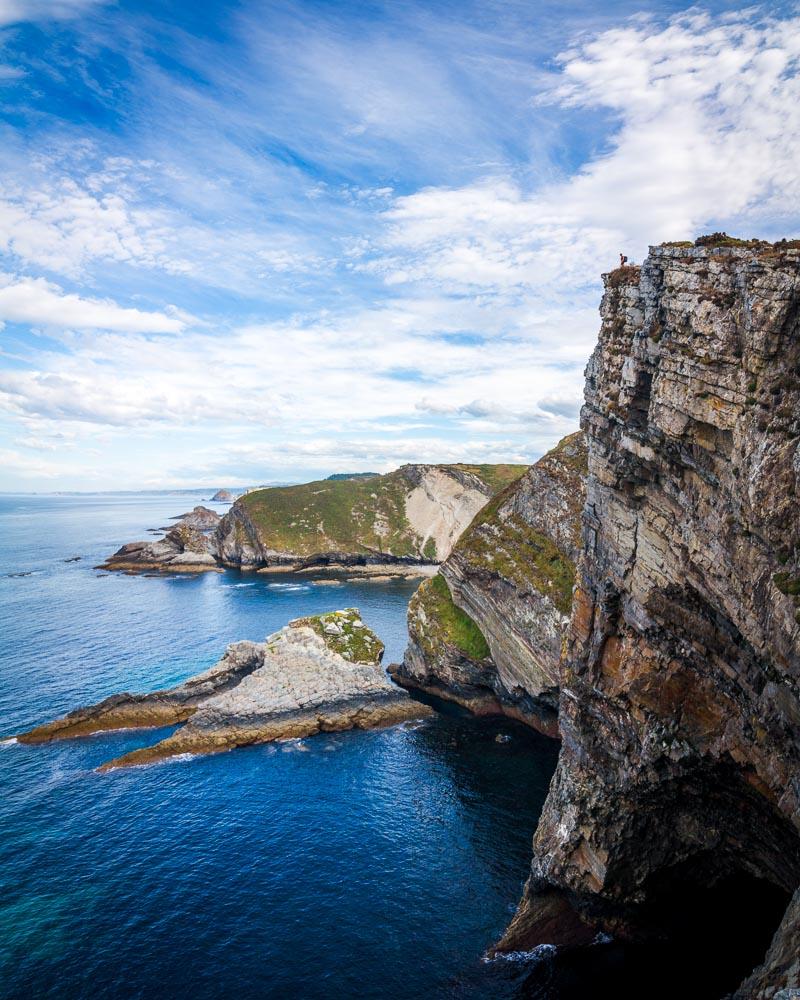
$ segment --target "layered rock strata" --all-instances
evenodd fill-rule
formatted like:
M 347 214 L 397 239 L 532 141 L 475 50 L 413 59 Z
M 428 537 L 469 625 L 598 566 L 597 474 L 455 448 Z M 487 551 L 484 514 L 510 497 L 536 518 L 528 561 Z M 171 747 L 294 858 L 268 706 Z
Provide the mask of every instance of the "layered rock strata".
M 680 885 L 683 907 L 724 880 L 755 880 L 790 899 L 800 881 L 800 254 L 793 245 L 654 247 L 642 267 L 625 267 L 606 276 L 599 343 L 588 366 L 582 425 L 589 444 L 589 479 L 583 523 L 583 546 L 560 700 L 561 755 L 535 838 L 531 878 L 501 950 L 587 941 L 600 929 L 624 936 L 658 929 Z M 799 905 L 795 895 L 763 963 L 736 996 L 762 1000 L 798 983 Z M 757 926 L 758 917 L 742 894 L 742 918 Z
M 565 438 L 525 473 L 483 507 L 441 567 L 441 581 L 423 585 L 409 606 L 409 645 L 402 664 L 391 668 L 398 682 L 457 702 L 479 714 L 504 713 L 532 725 L 548 735 L 557 735 L 557 711 L 563 639 L 569 620 L 576 561 L 580 543 L 580 517 L 585 494 L 586 444 L 580 432 Z M 471 627 L 482 637 L 480 643 L 471 636 Z
M 167 531 L 163 538 L 151 541 L 138 541 L 125 544 L 102 564 L 95 568 L 133 573 L 148 571 L 155 572 L 199 572 L 219 570 L 219 566 L 213 554 L 213 537 L 222 519 L 217 513 L 203 506 L 197 506 L 190 512 L 180 516 L 175 525 Z
M 221 519 L 212 510 L 206 513 L 217 520 L 210 527 L 187 516 L 162 539 L 152 542 L 133 542 L 122 546 L 101 568 L 132 572 L 152 570 L 204 570 L 225 566 L 248 570 L 302 570 L 323 567 L 372 571 L 380 566 L 411 567 L 436 565 L 448 556 L 463 531 L 492 496 L 523 473 L 525 467 L 510 465 L 407 465 L 387 475 L 337 478 L 294 486 L 253 490 L 240 497 Z
M 213 753 L 238 746 L 354 728 L 364 729 L 427 716 L 431 709 L 415 701 L 388 679 L 380 665 L 384 647 L 376 635 L 363 623 L 356 608 L 295 620 L 262 643 L 240 642 L 230 645 L 221 660 L 207 671 L 176 687 L 143 695 L 117 695 L 17 736 L 21 743 L 41 743 L 123 728 L 149 728 L 186 723 L 166 739 L 106 763 L 102 769 L 142 764 L 187 753 Z

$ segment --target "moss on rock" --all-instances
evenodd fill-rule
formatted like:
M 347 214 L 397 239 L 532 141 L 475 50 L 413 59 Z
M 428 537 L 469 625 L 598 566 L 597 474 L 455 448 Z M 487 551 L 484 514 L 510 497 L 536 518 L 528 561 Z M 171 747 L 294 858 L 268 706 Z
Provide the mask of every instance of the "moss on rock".
M 472 660 L 482 660 L 490 655 L 489 647 L 484 636 L 472 618 L 454 604 L 447 582 L 440 573 L 422 584 L 412 599 L 409 609 L 409 621 L 416 640 L 428 658 L 432 660 L 438 655 L 442 644 L 449 645 Z
M 357 663 L 377 664 L 381 662 L 385 648 L 383 643 L 374 632 L 365 625 L 357 608 L 349 608 L 297 619 L 288 624 L 293 628 L 308 627 L 321 636 L 328 648 L 350 662 Z

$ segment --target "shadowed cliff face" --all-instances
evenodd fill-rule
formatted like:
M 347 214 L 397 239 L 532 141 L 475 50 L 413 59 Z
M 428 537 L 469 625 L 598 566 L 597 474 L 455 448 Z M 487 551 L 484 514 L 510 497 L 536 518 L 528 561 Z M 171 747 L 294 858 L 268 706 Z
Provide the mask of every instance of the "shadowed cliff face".
M 478 714 L 504 713 L 519 719 L 552 736 L 557 735 L 557 710 L 563 640 L 570 613 L 576 561 L 580 543 L 580 516 L 585 495 L 586 447 L 581 432 L 568 436 L 480 511 L 441 567 L 441 577 L 423 584 L 409 607 L 410 642 L 403 664 L 391 668 L 399 682 L 456 701 Z
M 589 445 L 589 472 L 581 554 L 560 703 L 561 757 L 535 838 L 532 872 L 520 909 L 499 948 L 507 951 L 543 943 L 586 943 L 599 929 L 625 936 L 668 930 L 677 892 L 685 909 L 705 890 L 737 877 L 761 880 L 789 899 L 800 883 L 800 420 L 800 251 L 778 247 L 753 250 L 655 247 L 641 268 L 627 267 L 606 276 L 600 340 L 588 367 L 582 423 Z M 761 1000 L 800 979 L 798 897 L 779 926 L 768 959 L 736 995 Z M 742 920 L 759 921 L 742 896 Z

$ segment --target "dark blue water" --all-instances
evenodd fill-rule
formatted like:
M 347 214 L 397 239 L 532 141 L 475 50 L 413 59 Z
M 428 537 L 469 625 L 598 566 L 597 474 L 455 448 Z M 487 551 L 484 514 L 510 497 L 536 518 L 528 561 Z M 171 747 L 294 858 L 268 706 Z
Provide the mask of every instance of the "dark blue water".
M 425 722 L 365 733 L 348 733 L 99 775 L 92 768 L 153 738 L 153 734 L 117 733 L 42 747 L 0 745 L 0 996 L 11 997 L 432 997 L 505 995 L 521 975 L 512 962 L 482 963 L 479 957 L 503 929 L 514 907 L 529 863 L 531 837 L 555 760 L 555 746 L 509 723 L 440 716 Z M 214 663 L 230 640 L 262 638 L 298 615 L 354 604 L 387 644 L 387 661 L 400 656 L 406 640 L 405 610 L 415 583 L 350 583 L 338 588 L 316 586 L 305 578 L 220 574 L 156 578 L 98 574 L 92 567 L 118 546 L 192 507 L 201 497 L 0 497 L 0 733 L 7 735 L 119 690 L 147 690 L 178 681 Z M 510 742 L 495 742 L 499 731 L 513 736 Z

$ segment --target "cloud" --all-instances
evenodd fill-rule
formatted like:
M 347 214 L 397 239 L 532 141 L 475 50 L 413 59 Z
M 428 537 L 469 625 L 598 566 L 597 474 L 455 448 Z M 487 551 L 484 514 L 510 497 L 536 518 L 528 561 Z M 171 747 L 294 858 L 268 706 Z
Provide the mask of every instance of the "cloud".
M 595 341 L 601 272 L 615 266 L 619 250 L 640 259 L 648 244 L 723 228 L 746 235 L 787 236 L 800 224 L 800 65 L 800 20 L 748 10 L 717 17 L 695 11 L 669 19 L 615 17 L 618 5 L 582 22 L 578 38 L 554 42 L 528 4 L 506 4 L 485 18 L 473 6 L 452 25 L 422 6 L 401 5 L 390 24 L 368 18 L 348 22 L 344 8 L 316 11 L 310 30 L 302 8 L 280 8 L 267 31 L 245 3 L 231 20 L 224 44 L 165 27 L 177 73 L 150 57 L 135 18 L 88 24 L 89 47 L 125 50 L 130 77 L 105 89 L 92 77 L 91 95 L 115 129 L 40 126 L 49 111 L 38 105 L 28 141 L 1 149 L 0 246 L 7 275 L 0 283 L 0 322 L 61 329 L 56 340 L 17 335 L 0 368 L 0 415 L 19 454 L 45 451 L 64 433 L 73 458 L 153 482 L 209 477 L 242 482 L 281 478 L 287 470 L 387 467 L 409 459 L 532 458 L 576 426 L 585 363 Z M 58 63 L 65 81 L 81 80 L 97 69 L 88 57 L 77 67 Z M 19 86 L 30 103 L 35 67 Z M 102 459 L 88 459 L 90 447 L 102 447 Z M 147 301 L 153 311 L 120 304 Z
M 68 19 L 78 17 L 107 0 L 0 0 L 0 27 L 7 25 L 28 21 L 39 21 Z
M 185 328 L 185 320 L 176 314 L 170 315 L 160 312 L 148 312 L 133 308 L 124 308 L 109 300 L 87 299 L 76 294 L 64 292 L 60 287 L 41 278 L 17 278 L 12 275 L 0 273 L 0 320 L 46 327 L 113 330 L 134 333 L 178 333 Z
M 382 270 L 390 282 L 426 281 L 462 291 L 523 292 L 555 302 L 589 289 L 596 294 L 598 272 L 614 265 L 616 251 L 632 249 L 639 257 L 650 242 L 689 237 L 709 227 L 758 226 L 760 235 L 780 236 L 800 223 L 800 176 L 795 168 L 800 152 L 800 19 L 761 19 L 751 11 L 718 21 L 703 13 L 676 17 L 664 27 L 642 19 L 590 39 L 559 57 L 560 71 L 553 84 L 537 97 L 537 105 L 593 114 L 611 112 L 615 120 L 604 151 L 568 178 L 527 191 L 510 175 L 493 176 L 458 188 L 430 187 L 398 199 L 385 215 L 389 226 L 384 257 L 364 265 Z

